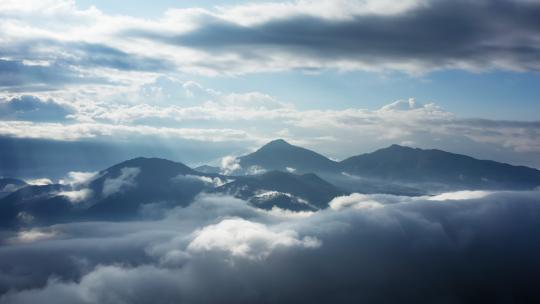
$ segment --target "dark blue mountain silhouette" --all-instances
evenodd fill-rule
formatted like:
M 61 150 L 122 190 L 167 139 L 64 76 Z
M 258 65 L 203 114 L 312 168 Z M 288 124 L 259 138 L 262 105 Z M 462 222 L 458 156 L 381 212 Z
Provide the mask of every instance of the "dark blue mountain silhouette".
M 283 209 L 296 210 L 313 210 L 327 208 L 328 202 L 335 197 L 346 193 L 312 173 L 299 175 L 280 171 L 271 171 L 260 175 L 244 176 L 238 177 L 232 182 L 226 184 L 216 189 L 216 192 L 226 193 L 251 202 L 254 206 L 265 209 L 270 209 L 275 206 Z
M 195 177 L 204 175 L 183 164 L 159 158 L 145 158 L 141 157 L 123 162 L 100 172 L 97 178 L 88 185 L 94 194 L 93 203 L 84 213 L 91 218 L 108 218 L 115 219 L 130 218 L 136 215 L 141 205 L 152 203 L 160 203 L 185 206 L 189 204 L 193 198 L 205 188 L 205 183 Z M 117 191 L 108 194 L 106 185 L 116 182 L 122 184 Z M 131 176 L 127 176 L 128 180 L 122 180 L 123 174 L 132 170 Z
M 451 186 L 453 185 L 473 189 L 483 188 L 504 189 L 530 189 L 540 185 L 540 171 L 535 169 L 522 166 L 518 166 L 487 160 L 479 160 L 468 156 L 437 150 L 426 150 L 395 145 L 369 153 L 351 157 L 339 163 L 340 170 L 356 175 L 387 180 L 409 183 L 441 183 Z
M 337 163 L 313 151 L 300 147 L 292 145 L 281 139 L 277 139 L 268 143 L 256 151 L 252 153 L 239 158 L 240 164 L 244 169 L 254 166 L 262 167 L 267 170 L 273 170 L 286 171 L 288 167 L 297 170 L 294 172 L 304 173 L 335 171 L 337 167 Z
M 530 168 L 505 164 L 437 150 L 424 150 L 395 145 L 366 154 L 355 156 L 340 162 L 334 162 L 315 152 L 291 145 L 282 140 L 275 140 L 253 153 L 240 158 L 241 166 L 258 166 L 270 171 L 257 175 L 231 176 L 200 172 L 180 163 L 158 158 L 136 158 L 118 164 L 101 171 L 89 181 L 75 185 L 60 185 L 30 186 L 13 179 L 0 180 L 0 185 L 18 185 L 0 199 L 0 226 L 30 225 L 75 220 L 127 220 L 139 217 L 142 209 L 156 204 L 163 208 L 189 205 L 201 192 L 228 194 L 245 200 L 257 207 L 268 209 L 275 207 L 293 210 L 313 210 L 325 208 L 334 197 L 351 192 L 378 193 L 390 193 L 404 195 L 423 195 L 428 184 L 436 183 L 452 189 L 531 189 L 540 185 L 540 171 Z M 83 197 L 75 201 L 71 194 L 85 193 Z M 283 172 L 293 167 L 300 174 Z
M 206 173 L 219 174 L 221 170 L 219 169 L 221 168 L 213 166 L 207 165 L 204 165 L 196 167 L 193 169 L 195 170 L 202 173 Z
M 316 173 L 332 181 L 343 180 L 331 174 L 347 173 L 364 179 L 364 183 L 371 179 L 382 185 L 389 183 L 401 183 L 412 185 L 419 183 L 434 183 L 443 184 L 446 188 L 483 189 L 531 189 L 540 185 L 540 171 L 535 169 L 522 166 L 518 166 L 487 160 L 480 160 L 468 156 L 437 150 L 426 150 L 395 145 L 370 153 L 354 156 L 339 162 L 335 162 L 315 152 L 289 144 L 283 140 L 279 139 L 267 144 L 255 152 L 239 158 L 241 166 L 245 168 L 256 166 L 261 169 L 285 171 L 287 167 L 295 169 L 302 173 L 311 172 Z M 380 187 L 375 187 L 370 181 L 371 185 L 367 188 L 378 188 L 384 192 Z M 407 191 L 416 192 L 412 188 Z
M 8 195 L 0 200 L 0 226 L 5 227 L 9 227 L 32 222 L 32 224 L 40 224 L 46 222 L 58 222 L 68 217 L 72 206 L 69 201 L 65 197 L 54 195 L 63 189 L 61 185 L 51 185 L 35 186 L 31 185 L 20 189 Z
M 189 205 L 197 195 L 203 192 L 229 194 L 234 194 L 253 203 L 255 207 L 266 208 L 277 207 L 294 210 L 314 210 L 326 207 L 331 199 L 344 192 L 313 174 L 299 175 L 276 171 L 260 175 L 234 177 L 198 172 L 181 163 L 155 158 L 137 158 L 120 163 L 101 171 L 91 180 L 84 184 L 75 186 L 65 185 L 27 186 L 12 193 L 0 201 L 0 225 L 9 226 L 47 224 L 75 220 L 127 220 L 139 217 L 142 208 L 151 204 L 157 204 L 163 209 Z M 65 193 L 82 190 L 89 192 L 88 198 L 73 203 Z M 267 191 L 276 191 L 281 193 L 268 199 L 256 196 Z M 246 191 L 236 191 L 242 188 Z

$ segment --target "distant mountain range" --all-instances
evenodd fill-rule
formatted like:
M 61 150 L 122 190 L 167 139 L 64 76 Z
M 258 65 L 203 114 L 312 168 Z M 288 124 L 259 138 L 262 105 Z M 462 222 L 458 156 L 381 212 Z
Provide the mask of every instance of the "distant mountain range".
M 540 185 L 540 171 L 535 169 L 522 166 L 517 166 L 486 160 L 479 160 L 468 156 L 437 150 L 426 150 L 395 145 L 369 153 L 351 157 L 339 162 L 333 161 L 313 151 L 292 145 L 280 139 L 271 142 L 252 153 L 239 158 L 239 163 L 246 171 L 255 167 L 260 170 L 268 170 L 293 171 L 299 173 L 314 173 L 333 179 L 332 175 L 343 175 L 367 181 L 369 180 L 384 184 L 394 183 L 394 186 L 439 184 L 442 188 L 461 189 L 530 189 Z
M 292 210 L 315 210 L 325 208 L 332 198 L 348 193 L 312 174 L 297 175 L 287 172 L 272 171 L 259 175 L 233 177 L 216 174 L 199 172 L 179 163 L 157 158 L 135 158 L 121 163 L 99 172 L 88 181 L 75 185 L 57 184 L 36 186 L 31 185 L 16 189 L 0 200 L 0 226 L 16 227 L 22 225 L 47 224 L 77 220 L 125 220 L 137 218 L 144 215 L 145 210 L 165 210 L 173 207 L 189 205 L 197 195 L 204 192 L 209 193 L 231 195 L 245 200 L 254 206 L 265 209 L 276 207 Z
M 467 156 L 434 149 L 430 150 L 393 145 L 387 148 L 370 153 L 351 157 L 340 162 L 339 166 L 342 171 L 355 175 L 409 183 L 440 183 L 470 189 L 530 189 L 540 185 L 540 171 L 535 169 L 522 166 L 515 166 L 488 160 L 480 160 Z
M 540 170 L 479 159 L 437 150 L 425 150 L 394 145 L 371 153 L 356 156 L 337 162 L 310 150 L 292 145 L 282 140 L 274 140 L 252 153 L 238 158 L 241 169 L 233 175 L 219 174 L 219 167 L 203 166 L 193 169 L 181 163 L 157 158 L 137 158 L 123 162 L 101 171 L 86 181 L 70 184 L 57 184 L 40 186 L 28 185 L 23 180 L 0 178 L 0 225 L 10 227 L 43 223 L 54 223 L 73 220 L 123 220 L 136 218 L 152 210 L 164 210 L 178 206 L 187 206 L 201 193 L 228 194 L 244 200 L 255 207 L 269 209 L 276 207 L 297 211 L 306 210 L 311 211 L 326 208 L 333 198 L 353 192 L 370 193 L 386 193 L 404 195 L 422 195 L 442 190 L 471 189 L 532 189 L 540 185 Z M 253 175 L 247 175 L 248 172 L 260 172 Z

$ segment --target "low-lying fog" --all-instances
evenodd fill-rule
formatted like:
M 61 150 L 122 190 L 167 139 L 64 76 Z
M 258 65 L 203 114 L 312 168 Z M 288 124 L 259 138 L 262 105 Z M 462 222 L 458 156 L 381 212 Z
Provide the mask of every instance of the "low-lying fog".
M 264 210 L 252 207 L 242 200 L 220 195 L 200 194 L 190 206 L 165 210 L 149 204 L 142 211 L 148 220 L 121 222 L 76 222 L 2 233 L 0 251 L 0 303 L 281 303 L 285 302 L 314 303 L 362 302 L 369 303 L 400 303 L 521 302 L 539 298 L 537 286 L 540 276 L 540 191 L 505 192 L 461 191 L 433 196 L 411 197 L 388 195 L 366 195 L 356 194 L 335 198 L 327 209 L 314 212 L 293 212 L 280 209 Z

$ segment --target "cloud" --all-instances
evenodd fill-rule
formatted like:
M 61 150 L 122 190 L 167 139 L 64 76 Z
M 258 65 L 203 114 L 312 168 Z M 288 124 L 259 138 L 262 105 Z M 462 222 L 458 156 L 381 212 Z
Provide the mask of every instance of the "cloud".
M 131 31 L 136 36 L 177 46 L 197 48 L 216 56 L 235 58 L 240 66 L 235 68 L 245 72 L 256 66 L 258 70 L 315 69 L 333 68 L 355 70 L 395 70 L 413 73 L 443 69 L 454 69 L 479 70 L 486 69 L 537 70 L 539 66 L 535 57 L 538 53 L 538 46 L 533 42 L 537 37 L 534 27 L 534 21 L 540 13 L 540 6 L 534 1 L 495 2 L 491 1 L 409 1 L 404 5 L 384 13 L 385 8 L 393 8 L 393 4 L 382 3 L 376 8 L 375 1 L 357 2 L 351 1 L 325 2 L 321 5 L 314 1 L 295 2 L 240 6 L 214 12 L 208 11 L 199 14 L 199 22 L 193 30 L 176 35 L 149 31 Z M 516 36 L 501 37 L 501 26 L 504 22 L 505 28 Z M 214 60 L 213 69 L 220 66 L 218 61 Z M 248 18 L 250 12 L 258 18 Z M 452 28 L 445 24 L 456 24 Z
M 419 109 L 423 108 L 425 106 L 415 101 L 417 100 L 413 99 L 415 98 L 410 98 L 407 100 L 399 100 L 391 103 L 380 108 L 381 113 L 382 112 L 389 111 L 405 111 Z
M 25 180 L 26 183 L 30 185 L 46 185 L 53 184 L 52 180 L 51 180 L 48 178 L 38 178 L 34 179 L 29 179 Z
M 70 171 L 72 172 L 68 172 L 67 176 L 64 178 L 59 180 L 59 184 L 65 185 L 69 185 L 73 187 L 78 186 L 82 186 L 86 185 L 93 180 L 99 176 L 98 172 L 90 172 Z
M 135 178 L 140 174 L 140 169 L 138 168 L 125 167 L 120 170 L 120 175 L 115 178 L 107 178 L 103 183 L 103 187 L 102 194 L 105 198 L 116 193 L 121 192 L 125 189 L 131 187 L 135 187 L 136 183 Z
M 62 237 L 43 238 L 38 241 L 4 243 L 0 248 L 0 277 L 1 303 L 118 303 L 127 302 L 149 303 L 164 302 L 215 303 L 292 302 L 312 303 L 344 301 L 363 302 L 469 302 L 479 298 L 491 301 L 509 298 L 519 302 L 537 298 L 536 290 L 530 280 L 538 273 L 540 246 L 530 241 L 540 237 L 538 218 L 539 206 L 538 191 L 523 192 L 495 192 L 487 196 L 443 203 L 420 198 L 414 199 L 389 195 L 372 195 L 365 198 L 384 204 L 385 208 L 357 209 L 353 205 L 313 212 L 308 216 L 285 216 L 253 208 L 244 202 L 230 197 L 202 195 L 189 207 L 170 210 L 163 219 L 131 222 L 85 222 L 61 224 L 37 229 L 35 235 L 53 231 Z
M 493 192 L 485 191 L 457 191 L 455 192 L 451 192 L 443 193 L 429 197 L 429 200 L 437 201 L 456 200 L 461 200 L 478 199 L 483 198 L 491 194 Z
M 256 192 L 254 196 L 250 198 L 250 202 L 255 206 L 259 205 L 263 205 L 266 203 L 276 199 L 285 199 L 293 204 L 298 204 L 307 205 L 303 208 L 308 207 L 313 210 L 319 209 L 318 207 L 313 205 L 308 201 L 298 196 L 295 196 L 289 193 L 284 192 L 274 191 L 261 190 Z M 255 173 L 248 172 L 250 175 Z
M 294 211 L 273 206 L 272 209 L 268 210 L 264 209 L 259 209 L 260 212 L 266 213 L 272 216 L 284 218 L 302 218 L 309 217 L 315 214 L 315 211 Z
M 293 173 L 297 170 L 295 168 L 291 167 L 286 167 L 286 171 L 292 173 Z
M 68 200 L 72 203 L 79 203 L 85 201 L 90 198 L 93 194 L 93 190 L 85 188 L 83 189 L 66 191 L 62 191 L 57 194 L 68 198 Z M 108 191 L 112 191 L 111 188 L 110 183 Z M 113 193 L 109 193 L 111 194 L 105 195 L 108 196 Z
M 337 197 L 333 199 L 329 203 L 330 209 L 338 210 L 346 208 L 363 209 L 368 209 L 379 208 L 384 207 L 384 205 L 374 200 L 368 195 L 356 193 L 349 194 L 351 195 Z
M 243 105 L 231 107 L 222 95 L 216 93 L 215 99 L 196 105 L 183 106 L 145 103 L 133 104 L 104 103 L 87 107 L 79 107 L 76 113 L 71 115 L 76 121 L 64 122 L 17 121 L 10 120 L 0 121 L 0 135 L 22 138 L 32 138 L 75 141 L 88 140 L 105 140 L 116 141 L 120 138 L 132 142 L 146 142 L 149 138 L 194 140 L 201 142 L 242 142 L 247 145 L 258 146 L 280 135 L 285 126 L 288 131 L 288 135 L 304 146 L 338 159 L 365 152 L 398 142 L 414 142 L 416 147 L 437 148 L 478 157 L 535 166 L 540 166 L 537 161 L 540 150 L 540 124 L 535 121 L 511 121 L 462 118 L 441 108 L 433 103 L 421 103 L 413 99 L 399 100 L 375 110 L 356 108 L 340 110 L 314 110 L 298 109 L 289 105 L 276 108 Z M 251 127 L 255 121 L 258 126 L 255 130 Z
M 3 70 L 0 74 L 0 86 L 9 92 L 31 91 L 52 91 L 75 86 L 89 86 L 93 85 L 104 86 L 116 84 L 122 85 L 123 78 L 127 77 L 129 73 L 142 74 L 163 72 L 170 69 L 173 64 L 161 58 L 152 58 L 144 55 L 130 54 L 104 43 L 90 43 L 73 36 L 73 42 L 67 42 L 52 38 L 48 35 L 36 35 L 35 37 L 14 39 L 16 41 L 10 41 L 9 46 L 1 51 L 0 66 Z M 107 70 L 116 72 L 107 74 Z M 55 23 L 52 19 L 49 23 Z M 12 28 L 14 23 L 10 24 Z
M 0 67 L 2 71 L 0 74 L 0 87 L 7 91 L 18 92 L 46 91 L 72 84 L 77 84 L 82 81 L 81 76 L 69 70 L 65 66 L 55 63 L 43 65 L 28 64 L 28 62 L 17 60 L 12 60 L 0 59 Z M 92 83 L 104 83 L 105 79 L 97 79 L 94 77 L 88 77 L 87 82 Z
M 53 230 L 49 231 L 42 231 L 38 229 L 30 229 L 32 230 L 22 231 L 18 232 L 16 237 L 10 241 L 17 243 L 17 242 L 24 243 L 33 242 L 41 240 L 45 240 L 53 238 L 57 235 L 57 232 Z
M 355 108 L 339 110 L 311 110 L 299 109 L 262 91 L 222 92 L 185 78 L 195 74 L 233 76 L 252 73 L 297 70 L 312 72 L 338 70 L 396 71 L 415 74 L 438 70 L 492 70 L 533 71 L 538 69 L 538 54 L 536 23 L 540 6 L 534 1 L 399 1 L 294 1 L 244 4 L 209 8 L 170 9 L 162 16 L 152 19 L 107 14 L 97 8 L 79 9 L 74 1 L 52 0 L 48 1 L 3 2 L 0 11 L 1 20 L 0 83 L 5 109 L 1 108 L 0 136 L 62 140 L 110 140 L 127 139 L 142 142 L 152 137 L 219 142 L 233 141 L 247 143 L 254 147 L 287 131 L 287 136 L 338 159 L 396 142 L 413 142 L 420 147 L 456 147 L 455 152 L 529 165 L 538 166 L 539 140 L 538 121 L 526 122 L 459 118 L 431 104 L 402 100 L 377 110 Z M 32 99 L 32 110 L 14 110 L 18 99 Z
M 58 104 L 52 100 L 48 100 L 44 101 L 34 96 L 28 95 L 22 95 L 24 96 L 17 97 L 7 100 L 0 100 L 0 118 L 7 120 L 20 120 L 43 121 L 64 121 L 68 115 L 72 114 L 74 110 L 67 106 Z
M 266 257 L 276 248 L 284 247 L 299 246 L 309 248 L 315 248 L 321 246 L 320 241 L 315 238 L 307 237 L 300 239 L 295 231 L 287 230 L 276 232 L 270 230 L 264 225 L 259 223 L 255 223 L 242 219 L 234 218 L 221 221 L 221 222 L 214 225 L 207 226 L 195 232 L 196 237 L 188 245 L 187 250 L 194 253 L 215 250 L 227 252 L 233 256 L 244 257 L 254 259 L 262 259 Z
M 49 123 L 37 123 L 26 121 L 0 121 L 0 135 L 22 138 L 51 139 L 51 140 L 70 141 L 86 139 L 92 139 L 98 137 L 102 139 L 121 138 L 125 138 L 137 141 L 137 139 L 157 136 L 161 138 L 191 139 L 191 140 L 215 142 L 230 141 L 244 141 L 249 139 L 249 135 L 245 131 L 234 129 L 225 128 L 221 129 L 217 128 L 187 128 L 165 127 L 157 127 L 145 125 L 122 125 L 106 123 L 87 123 L 71 124 Z
M 232 175 L 236 172 L 242 169 L 238 159 L 234 156 L 226 156 L 221 159 L 221 173 L 227 175 Z
M 511 121 L 463 118 L 445 110 L 433 103 L 422 103 L 411 98 L 394 102 L 375 110 L 356 108 L 337 110 L 319 110 L 299 109 L 284 103 L 263 105 L 267 102 L 262 98 L 260 103 L 253 101 L 245 103 L 241 100 L 262 94 L 219 92 L 191 82 L 170 81 L 167 85 L 172 86 L 163 91 L 159 83 L 151 83 L 154 87 L 153 91 L 166 95 L 178 88 L 185 105 L 165 104 L 159 96 L 155 103 L 141 99 L 141 103 L 91 102 L 87 104 L 67 102 L 75 112 L 69 115 L 71 121 L 34 121 L 6 120 L 0 121 L 0 135 L 12 137 L 76 141 L 94 140 L 144 142 L 157 137 L 161 140 L 178 139 L 217 143 L 243 143 L 252 147 L 259 146 L 282 134 L 283 128 L 287 129 L 287 137 L 293 138 L 300 144 L 334 158 L 340 159 L 363 152 L 368 152 L 397 142 L 414 143 L 415 147 L 436 148 L 483 158 L 538 167 L 540 124 L 535 121 Z M 190 98 L 184 89 L 185 85 L 206 93 L 194 93 Z M 238 103 L 232 102 L 230 98 L 239 99 Z M 227 153 L 241 154 L 238 150 Z M 254 121 L 258 127 L 252 128 Z M 186 163 L 192 160 L 182 159 Z
M 374 195 L 367 198 L 385 204 L 385 208 L 355 209 L 353 205 L 338 210 L 330 209 L 312 213 L 308 216 L 283 216 L 255 209 L 236 199 L 219 196 L 202 196 L 191 206 L 170 210 L 165 218 L 156 221 L 80 223 L 55 225 L 54 230 L 63 237 L 42 239 L 38 242 L 4 244 L 0 249 L 0 288 L 3 292 L 0 303 L 50 302 L 89 303 L 138 302 L 145 303 L 185 301 L 192 303 L 215 302 L 252 303 L 265 299 L 272 302 L 289 302 L 299 298 L 308 303 L 335 301 L 343 298 L 354 301 L 381 302 L 437 300 L 465 302 L 481 297 L 490 300 L 511 297 L 518 300 L 536 296 L 530 279 L 540 268 L 537 258 L 540 248 L 529 241 L 540 236 L 536 214 L 539 204 L 537 191 L 527 192 L 496 192 L 487 197 L 445 203 L 387 195 Z M 31 277 L 20 276 L 28 269 L 33 269 Z M 52 231 L 45 227 L 37 231 Z
M 206 8 L 169 9 L 162 17 L 152 19 L 118 15 L 109 15 L 95 7 L 84 10 L 78 8 L 74 1 L 51 1 L 26 1 L 27 9 L 15 4 L 0 6 L 3 31 L 0 36 L 5 46 L 0 53 L 0 86 L 9 91 L 50 91 L 81 86 L 95 94 L 108 89 L 111 84 L 126 88 L 143 80 L 147 81 L 166 74 L 237 75 L 251 73 L 296 70 L 311 72 L 329 69 L 375 71 L 397 71 L 415 74 L 438 70 L 459 69 L 472 71 L 498 69 L 517 71 L 535 71 L 539 68 L 536 23 L 540 10 L 536 1 L 436 1 L 413 0 L 397 3 L 389 1 L 296 1 L 256 3 Z
M 211 185 L 215 187 L 218 187 L 223 185 L 229 182 L 229 180 L 225 180 L 219 177 L 202 176 L 194 175 L 186 175 L 180 174 L 172 179 L 173 182 L 191 182 L 202 183 L 207 185 Z

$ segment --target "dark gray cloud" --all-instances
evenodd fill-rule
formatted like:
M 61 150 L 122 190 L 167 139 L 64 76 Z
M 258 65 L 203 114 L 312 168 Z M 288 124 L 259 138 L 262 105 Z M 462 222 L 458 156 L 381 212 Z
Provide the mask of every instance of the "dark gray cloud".
M 157 72 L 171 69 L 173 64 L 167 61 L 167 60 L 131 54 L 115 48 L 102 44 L 78 42 L 80 43 L 73 43 L 63 44 L 62 46 L 68 50 L 72 49 L 73 51 L 78 57 L 74 60 L 65 59 L 68 63 L 86 67 L 104 67 L 127 71 L 150 71 Z
M 37 97 L 29 95 L 24 95 L 19 97 L 15 97 L 8 100 L 0 100 L 0 118 L 6 120 L 17 120 L 40 121 L 62 121 L 67 119 L 66 116 L 74 113 L 74 110 L 67 106 L 59 104 L 53 100 L 42 100 Z
M 536 1 L 450 1 L 436 0 L 395 15 L 381 15 L 369 14 L 356 16 L 349 20 L 336 20 L 300 15 L 283 18 L 274 18 L 259 24 L 246 26 L 209 17 L 196 29 L 186 34 L 174 36 L 146 32 L 130 33 L 168 43 L 198 48 L 212 53 L 227 52 L 235 52 L 241 54 L 246 58 L 253 59 L 258 57 L 265 58 L 267 52 L 281 52 L 310 56 L 324 60 L 357 60 L 372 64 L 406 61 L 415 63 L 427 68 L 464 67 L 459 65 L 465 64 L 481 68 L 496 67 L 535 70 L 540 69 L 540 47 L 537 43 L 540 31 L 540 3 Z
M 167 217 L 157 221 L 117 223 L 75 223 L 40 228 L 42 233 L 56 231 L 53 239 L 14 244 L 14 236 L 5 233 L 4 243 L 0 248 L 1 290 L 13 289 L 1 298 L 2 303 L 179 303 L 252 303 L 257 302 L 280 303 L 359 303 L 475 303 L 479 302 L 512 303 L 538 302 L 539 296 L 535 286 L 540 274 L 540 246 L 536 241 L 540 236 L 540 203 L 537 192 L 502 192 L 478 199 L 445 201 L 430 201 L 391 196 L 375 196 L 371 198 L 386 204 L 383 208 L 327 210 L 306 218 L 277 217 L 251 208 L 241 201 L 225 197 L 202 197 L 192 206 L 167 212 Z M 271 251 L 264 258 L 251 258 L 233 250 L 243 246 Z M 223 224 L 227 219 L 233 221 L 249 232 L 245 235 L 234 235 L 234 229 Z M 319 246 L 309 246 L 303 243 L 306 236 L 320 241 Z M 198 237 L 199 250 L 193 250 L 193 244 Z M 212 238 L 215 231 L 220 233 L 220 238 Z
M 0 59 L 0 87 L 6 90 L 15 92 L 24 91 L 24 92 L 31 91 L 53 90 L 68 84 L 87 82 L 91 83 L 96 82 L 105 82 L 105 80 L 92 77 L 84 79 L 69 67 L 63 64 L 55 62 L 47 66 L 33 65 L 25 65 L 22 60 L 6 60 Z
M 91 69 L 105 68 L 123 71 L 145 71 L 158 72 L 171 69 L 174 65 L 166 60 L 127 53 L 119 49 L 102 44 L 81 42 L 63 42 L 47 39 L 36 39 L 22 41 L 8 46 L 0 51 L 1 56 L 8 59 L 0 59 L 0 87 L 8 91 L 21 92 L 52 90 L 75 84 L 113 84 L 114 80 L 108 79 L 106 75 L 94 74 Z

